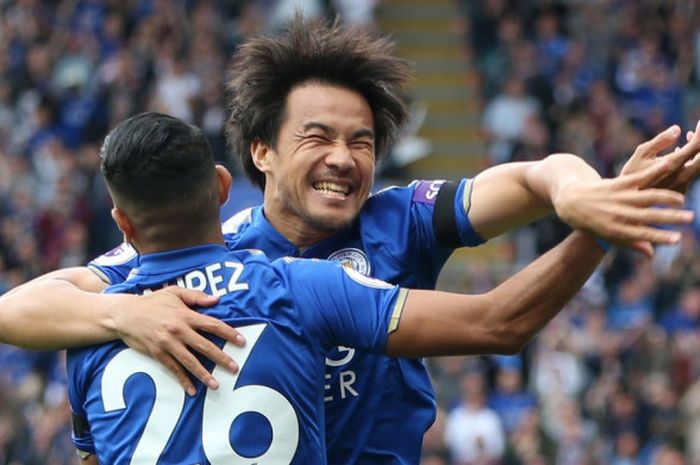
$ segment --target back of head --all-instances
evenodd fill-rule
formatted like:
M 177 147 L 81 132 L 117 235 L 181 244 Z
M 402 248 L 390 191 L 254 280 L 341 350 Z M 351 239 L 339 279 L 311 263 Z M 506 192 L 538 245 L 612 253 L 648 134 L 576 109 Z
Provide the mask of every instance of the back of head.
M 373 111 L 376 155 L 381 156 L 408 118 L 408 111 L 402 96 L 411 74 L 408 64 L 395 56 L 392 41 L 375 36 L 367 30 L 354 27 L 344 28 L 337 20 L 332 23 L 304 19 L 302 15 L 298 14 L 280 36 L 252 38 L 237 51 L 228 84 L 230 116 L 227 125 L 227 137 L 230 148 L 239 159 L 246 173 L 256 185 L 264 187 L 265 177 L 251 161 L 250 144 L 258 138 L 273 148 L 284 117 L 286 98 L 295 87 L 308 83 L 336 85 L 350 89 L 363 96 Z
M 115 205 L 128 216 L 136 229 L 148 240 L 173 244 L 173 240 L 194 237 L 210 226 L 212 221 L 218 226 L 218 190 L 214 160 L 209 144 L 198 128 L 171 116 L 150 112 L 134 116 L 118 124 L 107 136 L 101 151 L 101 168 Z

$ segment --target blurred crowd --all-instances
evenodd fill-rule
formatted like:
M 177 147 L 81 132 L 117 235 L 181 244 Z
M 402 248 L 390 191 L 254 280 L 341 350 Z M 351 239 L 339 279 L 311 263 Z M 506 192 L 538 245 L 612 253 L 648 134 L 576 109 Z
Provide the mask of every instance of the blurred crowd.
M 132 113 L 156 109 L 185 119 L 203 128 L 220 162 L 228 163 L 221 127 L 225 117 L 223 85 L 232 52 L 249 34 L 277 29 L 299 5 L 309 16 L 341 13 L 346 21 L 371 25 L 376 1 L 322 0 L 0 0 L 0 293 L 51 269 L 82 264 L 116 245 L 121 238 L 108 214 L 111 204 L 99 174 L 99 147 L 106 130 Z M 700 360 L 693 356 L 700 351 L 700 256 L 697 230 L 689 230 L 679 247 L 661 247 L 653 261 L 616 250 L 566 310 L 520 355 L 511 357 L 447 358 L 428 361 L 439 403 L 438 419 L 425 440 L 424 465 L 700 465 Z M 491 163 L 536 159 L 555 150 L 577 153 L 606 175 L 614 175 L 637 144 L 674 122 L 689 129 L 700 116 L 700 7 L 694 0 L 616 0 L 578 1 L 456 0 L 463 9 L 467 48 L 481 78 L 483 128 Z M 0 465 L 74 464 L 61 353 L 27 352 L 0 345 Z M 513 235 L 513 252 L 508 266 L 473 266 L 459 290 L 483 292 L 564 237 L 567 227 L 549 218 Z M 700 195 L 694 195 L 690 205 L 700 204 Z
M 620 250 L 610 253 L 602 267 L 573 301 L 522 354 L 513 357 L 449 358 L 429 361 L 440 405 L 438 420 L 426 438 L 424 465 L 695 465 L 700 464 L 700 272 L 699 229 L 689 227 L 679 247 L 658 247 L 654 261 Z M 692 130 L 700 115 L 700 5 L 696 1 L 626 0 L 574 1 L 520 1 L 488 0 L 463 3 L 468 51 L 481 79 L 482 126 L 492 164 L 541 158 L 545 153 L 570 152 L 580 155 L 605 175 L 613 176 L 638 144 L 674 123 Z M 483 267 L 474 267 L 462 290 L 477 292 L 486 290 L 563 238 L 568 228 L 550 218 L 512 235 L 511 268 L 499 271 Z M 698 211 L 699 196 L 691 190 L 690 206 Z

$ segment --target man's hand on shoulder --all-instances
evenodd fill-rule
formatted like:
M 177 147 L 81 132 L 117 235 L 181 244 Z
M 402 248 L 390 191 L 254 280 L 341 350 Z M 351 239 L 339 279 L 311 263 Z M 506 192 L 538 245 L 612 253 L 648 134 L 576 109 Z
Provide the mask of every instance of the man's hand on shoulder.
M 166 366 L 190 395 L 194 395 L 195 389 L 188 372 L 192 374 L 210 388 L 214 389 L 218 388 L 218 383 L 202 364 L 193 352 L 196 352 L 236 373 L 238 366 L 225 352 L 200 333 L 214 335 L 240 346 L 244 345 L 245 341 L 242 335 L 233 328 L 220 320 L 192 310 L 191 307 L 199 306 L 208 307 L 216 304 L 219 299 L 201 292 L 173 286 L 142 296 L 131 296 L 129 303 L 111 314 L 113 329 L 124 342 L 132 348 L 157 360 Z

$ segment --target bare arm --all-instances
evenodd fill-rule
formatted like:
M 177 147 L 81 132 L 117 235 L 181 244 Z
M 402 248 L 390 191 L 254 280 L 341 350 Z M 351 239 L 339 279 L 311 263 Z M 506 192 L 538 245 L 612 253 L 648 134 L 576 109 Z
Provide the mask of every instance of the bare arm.
M 656 223 L 664 223 L 665 219 L 657 216 L 658 210 L 647 209 L 643 214 L 634 208 L 629 193 L 619 190 L 615 180 L 601 179 L 597 172 L 580 158 L 570 154 L 555 154 L 536 162 L 512 163 L 500 165 L 487 169 L 476 177 L 471 195 L 469 216 L 473 226 L 483 237 L 491 238 L 515 227 L 520 226 L 553 212 L 574 228 L 599 236 L 619 245 L 636 245 L 636 249 L 647 251 L 649 247 L 642 247 L 639 241 L 662 243 L 673 242 L 668 234 L 656 227 Z M 700 152 L 700 137 L 692 137 L 684 147 L 673 154 L 664 156 L 669 165 L 667 174 L 653 179 L 649 185 L 635 186 L 639 188 L 658 187 L 680 190 L 674 186 L 695 177 L 700 169 L 700 159 L 696 159 L 691 166 L 687 164 Z M 680 129 L 673 127 L 639 146 L 625 167 L 624 174 L 637 173 L 651 166 L 660 152 L 672 146 L 677 142 Z
M 604 255 L 602 249 L 587 235 L 577 231 L 556 247 L 492 291 L 479 295 L 463 295 L 440 292 L 412 290 L 408 293 L 398 327 L 389 337 L 386 352 L 391 355 L 415 356 L 496 353 L 516 353 L 548 322 L 552 319 L 589 278 Z M 664 161 L 642 172 L 618 178 L 619 189 L 625 190 L 629 187 L 643 185 L 667 172 L 669 164 Z M 683 195 L 669 191 L 646 190 L 635 193 L 653 203 L 663 200 L 673 206 L 682 205 Z M 647 199 L 650 194 L 656 199 Z
M 476 177 L 471 195 L 471 207 L 469 213 L 470 220 L 475 229 L 485 238 L 492 238 L 516 227 L 524 225 L 555 212 L 555 200 L 558 194 L 573 182 L 595 182 L 601 179 L 597 172 L 581 158 L 571 154 L 554 154 L 540 161 L 532 162 L 517 162 L 498 165 L 485 170 Z
M 191 392 L 195 389 L 185 369 L 214 389 L 218 384 L 191 351 L 197 351 L 216 363 L 235 371 L 238 367 L 233 360 L 199 332 L 211 333 L 239 345 L 244 343 L 241 335 L 233 328 L 219 320 L 191 310 L 188 306 L 211 306 L 218 300 L 201 292 L 174 287 L 170 287 L 145 296 L 121 294 L 96 294 L 107 286 L 89 268 L 71 268 L 50 273 L 23 284 L 0 297 L 0 342 L 11 344 L 30 349 L 63 349 L 83 346 L 121 339 L 131 347 L 160 361 L 174 373 L 184 388 Z
M 118 338 L 111 322 L 110 315 L 121 306 L 126 305 L 136 297 L 121 295 L 102 295 L 96 294 L 108 286 L 98 276 L 87 268 L 69 268 L 44 275 L 17 287 L 0 297 L 0 341 L 30 349 L 63 349 L 110 341 Z
M 492 353 L 517 353 L 543 326 L 547 324 L 576 293 L 596 268 L 604 254 L 594 241 L 581 232 L 574 232 L 563 242 L 514 276 L 486 294 L 478 295 L 465 295 L 434 291 L 410 290 L 406 299 L 398 329 L 389 336 L 386 353 L 395 356 L 469 355 Z

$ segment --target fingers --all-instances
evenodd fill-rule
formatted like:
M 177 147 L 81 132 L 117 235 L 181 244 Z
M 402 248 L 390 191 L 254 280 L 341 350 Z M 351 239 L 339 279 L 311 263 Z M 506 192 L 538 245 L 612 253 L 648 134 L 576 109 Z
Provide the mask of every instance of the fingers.
M 660 189 L 651 188 L 637 191 L 628 190 L 614 194 L 610 200 L 620 202 L 638 207 L 662 206 L 673 207 L 682 207 L 685 203 L 685 196 L 684 194 L 666 189 Z
M 188 332 L 186 345 L 202 355 L 216 364 L 224 367 L 233 373 L 238 372 L 238 365 L 229 355 L 225 353 L 223 349 L 219 347 L 211 341 L 194 330 L 188 331 Z M 234 331 L 234 335 L 238 336 L 238 333 Z
M 663 158 L 667 160 L 669 164 L 669 171 L 673 172 L 684 165 L 695 157 L 700 149 L 700 144 L 695 144 L 690 142 L 682 147 L 678 147 L 671 153 L 664 156 Z
M 655 244 L 675 244 L 679 242 L 681 238 L 681 233 L 677 231 L 671 231 L 644 225 L 622 224 L 616 225 L 616 230 L 612 235 L 625 239 L 617 240 L 613 239 L 612 242 L 626 246 L 632 245 L 637 241 L 649 242 Z
M 640 157 L 645 158 L 655 158 L 658 153 L 672 146 L 677 140 L 681 132 L 679 126 L 673 124 L 672 126 L 658 134 L 652 139 L 639 145 L 632 156 L 638 158 Z
M 698 165 L 700 165 L 700 153 L 693 158 L 692 159 L 687 161 L 684 165 L 684 169 L 687 168 L 691 170 L 691 171 L 697 169 Z
M 693 218 L 693 211 L 662 208 L 641 208 L 627 207 L 618 209 L 618 217 L 624 219 L 625 223 L 648 225 L 684 225 L 690 223 Z
M 671 171 L 674 171 L 688 161 L 694 158 L 700 151 L 700 131 L 696 130 L 700 128 L 700 121 L 695 131 L 687 131 L 686 138 L 687 143 L 682 147 L 678 147 L 670 154 L 665 156 L 664 158 L 668 159 L 671 165 Z
M 196 329 L 219 337 L 236 345 L 241 347 L 245 345 L 245 339 L 243 335 L 239 333 L 236 329 L 216 318 L 198 313 L 191 313 L 189 322 L 190 326 Z
M 654 250 L 653 246 L 650 242 L 646 241 L 633 241 L 628 247 L 639 252 L 648 258 L 652 258 L 654 254 Z
M 212 296 L 203 292 L 184 288 L 176 286 L 171 286 L 164 289 L 164 292 L 168 292 L 177 296 L 183 303 L 189 307 L 197 306 L 208 307 L 215 305 L 219 301 L 218 297 Z
M 175 359 L 176 363 L 186 370 L 203 383 L 210 389 L 216 389 L 220 386 L 212 375 L 202 364 L 199 360 L 189 349 L 189 344 L 186 345 L 177 341 L 176 343 L 170 344 L 165 348 L 169 356 Z M 194 331 L 191 331 L 191 334 L 185 335 L 184 339 L 193 341 L 192 343 L 195 347 L 204 344 L 196 338 L 205 339 Z
M 176 378 L 178 382 L 188 394 L 193 397 L 196 393 L 196 389 L 185 369 L 169 354 L 163 351 L 156 353 L 152 353 L 153 357 L 167 368 Z
M 637 172 L 620 176 L 614 180 L 623 186 L 629 186 L 646 187 L 651 185 L 669 173 L 670 169 L 670 161 L 666 157 L 658 159 L 645 168 Z

